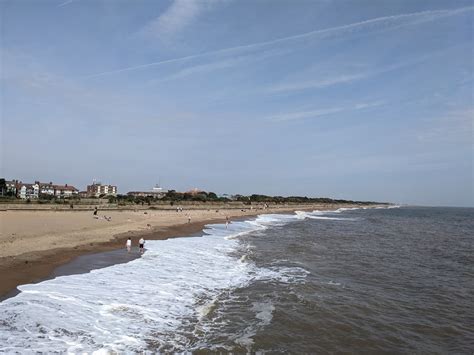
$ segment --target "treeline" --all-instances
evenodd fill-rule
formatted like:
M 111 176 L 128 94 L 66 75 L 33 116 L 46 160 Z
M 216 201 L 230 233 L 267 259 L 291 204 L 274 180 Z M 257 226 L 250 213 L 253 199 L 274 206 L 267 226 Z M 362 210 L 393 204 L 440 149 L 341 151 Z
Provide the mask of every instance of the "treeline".
M 212 192 L 184 193 L 173 190 L 170 190 L 160 198 L 149 196 L 134 196 L 124 195 L 110 196 L 108 197 L 109 203 L 128 204 L 126 203 L 145 204 L 151 204 L 160 201 L 169 201 L 171 205 L 183 201 L 206 202 L 227 202 L 236 201 L 249 205 L 253 203 L 271 203 L 275 204 L 292 203 L 328 203 L 336 204 L 340 203 L 366 205 L 375 204 L 378 202 L 368 201 L 356 201 L 340 199 L 322 198 L 315 198 L 296 196 L 282 197 L 284 196 L 272 196 L 256 194 L 253 194 L 249 196 L 241 195 L 236 195 L 231 198 L 223 197 L 219 197 L 216 193 Z
M 365 205 L 375 204 L 378 202 L 368 201 L 356 201 L 340 199 L 322 198 L 315 198 L 296 196 L 282 197 L 284 196 L 270 196 L 264 195 L 254 194 L 249 196 L 237 195 L 235 197 L 237 201 L 247 202 L 264 203 L 327 203 L 331 203 L 335 204 L 340 203 L 345 203 Z
M 130 203 L 141 204 L 147 204 L 149 205 L 155 202 L 162 201 L 169 201 L 172 205 L 176 202 L 184 201 L 205 202 L 228 202 L 232 200 L 224 197 L 219 197 L 213 192 L 201 192 L 192 194 L 190 193 L 185 193 L 177 192 L 174 190 L 170 190 L 161 197 L 147 196 L 139 196 L 123 195 L 111 196 L 107 197 L 110 203 L 126 204 Z

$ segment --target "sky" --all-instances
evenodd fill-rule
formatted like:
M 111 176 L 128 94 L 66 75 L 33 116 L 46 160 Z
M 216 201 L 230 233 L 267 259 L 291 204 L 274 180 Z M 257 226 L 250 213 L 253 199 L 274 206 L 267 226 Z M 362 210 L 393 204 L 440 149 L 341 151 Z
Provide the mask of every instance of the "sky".
M 37 180 L 71 184 L 82 190 L 94 179 L 118 186 L 119 193 L 150 189 L 157 183 L 182 192 L 196 187 L 218 193 L 324 197 L 439 206 L 474 206 L 474 147 L 473 30 L 474 8 L 472 1 L 354 0 L 243 0 L 170 0 L 166 1 L 136 0 L 1 0 L 0 5 L 1 155 L 0 176 L 29 182 Z

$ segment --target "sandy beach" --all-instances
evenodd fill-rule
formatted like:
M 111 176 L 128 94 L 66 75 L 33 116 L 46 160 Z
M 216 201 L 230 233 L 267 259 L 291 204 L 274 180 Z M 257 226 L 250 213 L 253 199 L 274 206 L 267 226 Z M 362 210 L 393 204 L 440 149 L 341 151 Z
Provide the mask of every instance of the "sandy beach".
M 258 208 L 248 209 L 224 209 L 204 205 L 201 209 L 189 209 L 179 213 L 174 210 L 128 210 L 116 211 L 100 210 L 95 217 L 91 211 L 57 211 L 47 210 L 35 211 L 13 210 L 0 211 L 0 276 L 0 297 L 4 297 L 19 285 L 38 281 L 50 275 L 55 268 L 82 254 L 106 251 L 122 248 L 127 238 L 131 236 L 135 246 L 142 235 L 147 239 L 164 239 L 172 237 L 188 236 L 201 231 L 205 224 L 225 221 L 226 217 L 233 219 L 267 213 L 280 213 L 298 210 L 323 210 L 347 207 L 347 205 L 307 205 L 275 206 L 265 209 Z

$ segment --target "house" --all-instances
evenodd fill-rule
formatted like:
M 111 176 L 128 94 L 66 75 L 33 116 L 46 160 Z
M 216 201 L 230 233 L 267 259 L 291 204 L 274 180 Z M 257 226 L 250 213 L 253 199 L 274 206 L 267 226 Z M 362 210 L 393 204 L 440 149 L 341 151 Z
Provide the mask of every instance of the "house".
M 141 197 L 145 197 L 162 198 L 166 195 L 167 191 L 157 185 L 150 190 L 152 191 L 132 191 L 127 193 L 128 196 Z
M 112 185 L 104 185 L 100 183 L 95 183 L 95 181 L 92 185 L 88 185 L 87 188 L 87 192 L 88 196 L 92 196 L 99 197 L 102 195 L 109 196 L 116 196 L 117 192 L 117 187 Z
M 46 183 L 41 183 L 37 181 L 36 183 L 39 185 L 39 194 L 42 195 L 49 195 L 54 196 L 55 194 L 55 186 L 52 182 Z
M 57 197 L 64 198 L 71 197 L 75 195 L 78 195 L 79 191 L 73 186 L 69 186 L 66 184 L 64 185 L 54 185 L 54 195 Z
M 29 184 L 19 183 L 17 189 L 18 197 L 22 199 L 37 199 L 39 196 L 39 184 Z
M 42 183 L 36 180 L 35 184 L 39 185 L 39 196 L 44 195 L 53 196 L 61 198 L 70 197 L 78 194 L 78 190 L 73 186 L 67 184 L 63 185 L 58 185 L 51 182 L 47 183 Z

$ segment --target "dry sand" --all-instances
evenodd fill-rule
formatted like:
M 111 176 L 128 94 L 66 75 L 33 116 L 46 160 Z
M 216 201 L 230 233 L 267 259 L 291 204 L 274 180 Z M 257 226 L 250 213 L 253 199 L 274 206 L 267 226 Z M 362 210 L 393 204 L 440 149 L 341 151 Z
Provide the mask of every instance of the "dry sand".
M 344 207 L 340 205 L 294 205 L 285 207 L 262 209 L 224 209 L 208 208 L 188 210 L 181 212 L 175 210 L 99 211 L 96 219 L 93 215 L 92 210 L 88 211 L 18 211 L 12 210 L 0 211 L 0 298 L 21 284 L 35 282 L 44 278 L 58 266 L 81 254 L 111 250 L 123 247 L 127 238 L 131 236 L 135 245 L 140 235 L 148 239 L 165 239 L 171 237 L 186 236 L 200 231 L 205 224 L 224 221 L 226 216 L 232 219 L 266 213 L 279 213 L 297 210 L 330 209 Z M 188 216 L 192 218 L 188 224 Z

